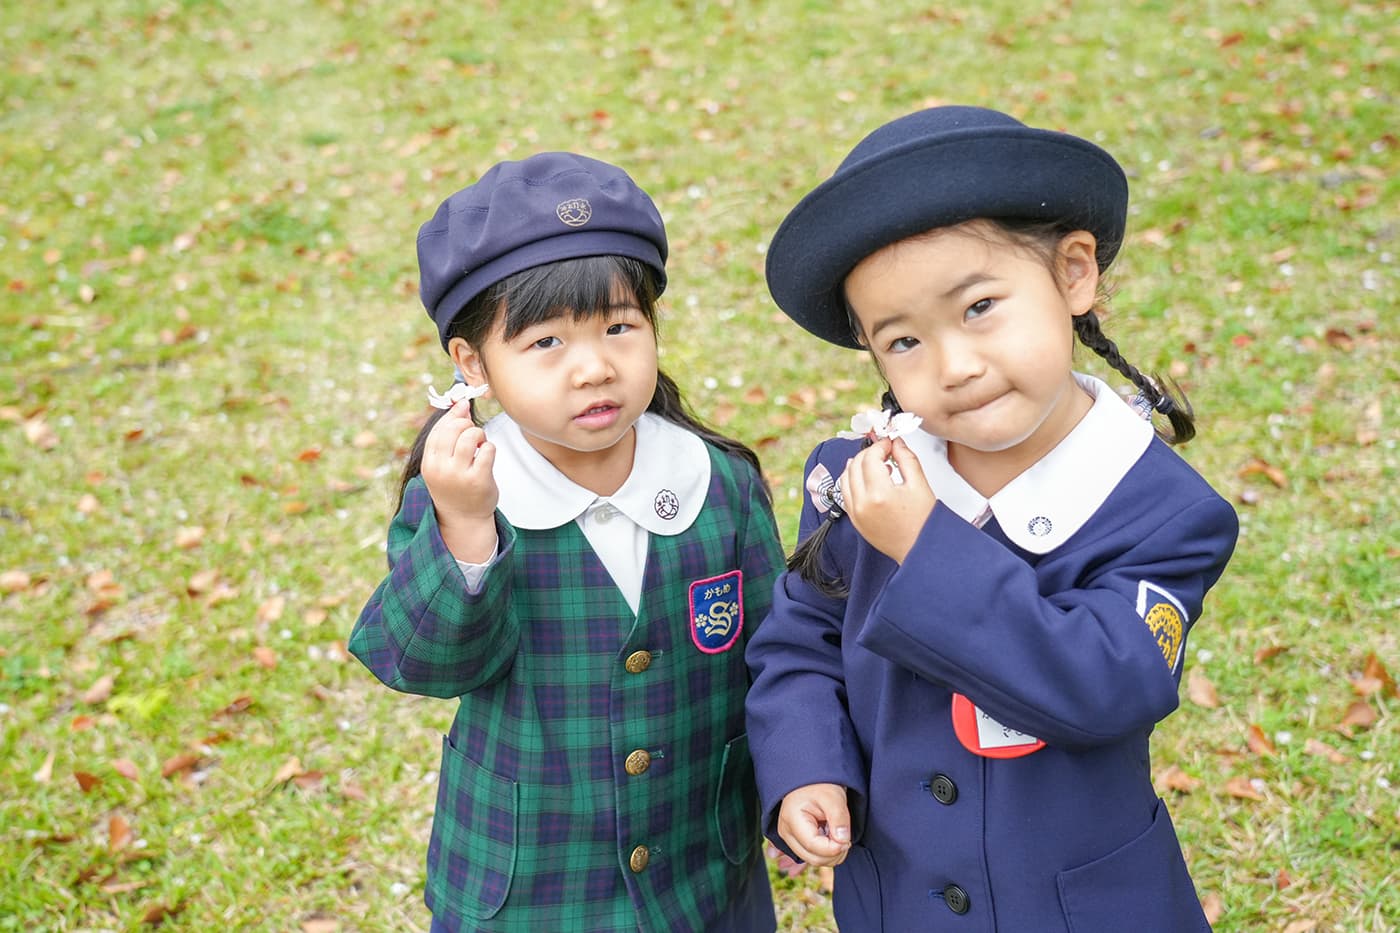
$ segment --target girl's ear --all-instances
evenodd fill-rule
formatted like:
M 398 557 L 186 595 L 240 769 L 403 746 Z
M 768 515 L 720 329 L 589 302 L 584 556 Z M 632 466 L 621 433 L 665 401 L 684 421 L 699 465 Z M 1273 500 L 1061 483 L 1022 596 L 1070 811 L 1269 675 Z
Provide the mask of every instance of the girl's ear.
M 1099 275 L 1096 253 L 1097 240 L 1089 231 L 1079 230 L 1065 235 L 1058 244 L 1056 258 L 1059 276 L 1072 314 L 1076 316 L 1088 312 L 1094 305 L 1097 295 Z
M 452 337 L 448 345 L 448 353 L 457 369 L 462 375 L 467 383 L 473 386 L 479 386 L 488 382 L 484 362 L 480 353 L 461 337 Z

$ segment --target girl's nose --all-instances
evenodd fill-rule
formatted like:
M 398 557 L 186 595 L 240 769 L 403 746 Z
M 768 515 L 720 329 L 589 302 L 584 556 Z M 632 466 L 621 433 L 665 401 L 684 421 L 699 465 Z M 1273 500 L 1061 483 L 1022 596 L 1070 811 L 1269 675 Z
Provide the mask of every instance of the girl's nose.
M 986 365 L 973 342 L 959 337 L 952 337 L 939 341 L 939 355 L 940 377 L 946 388 L 956 388 L 982 375 Z
M 588 346 L 578 347 L 578 353 L 574 370 L 575 383 L 580 387 L 607 383 L 614 378 L 615 371 L 607 355 L 599 348 Z

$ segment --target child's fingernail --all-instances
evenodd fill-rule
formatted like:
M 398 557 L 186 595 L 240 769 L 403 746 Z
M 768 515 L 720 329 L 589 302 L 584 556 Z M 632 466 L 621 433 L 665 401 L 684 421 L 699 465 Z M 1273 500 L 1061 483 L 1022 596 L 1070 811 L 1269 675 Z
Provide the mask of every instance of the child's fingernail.
M 837 827 L 831 836 L 838 842 L 848 842 L 850 838 L 850 831 L 848 827 Z

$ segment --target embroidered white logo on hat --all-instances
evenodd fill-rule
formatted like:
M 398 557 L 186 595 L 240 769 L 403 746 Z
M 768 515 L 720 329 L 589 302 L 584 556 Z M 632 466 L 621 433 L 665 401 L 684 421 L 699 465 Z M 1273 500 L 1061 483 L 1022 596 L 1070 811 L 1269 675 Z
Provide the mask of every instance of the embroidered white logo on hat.
M 658 516 L 666 520 L 674 519 L 679 513 L 679 500 L 676 494 L 668 489 L 662 489 L 657 494 L 654 501 L 655 510 Z
M 585 225 L 591 218 L 592 212 L 590 201 L 580 198 L 563 201 L 556 208 L 556 212 L 560 220 L 567 225 L 574 227 Z

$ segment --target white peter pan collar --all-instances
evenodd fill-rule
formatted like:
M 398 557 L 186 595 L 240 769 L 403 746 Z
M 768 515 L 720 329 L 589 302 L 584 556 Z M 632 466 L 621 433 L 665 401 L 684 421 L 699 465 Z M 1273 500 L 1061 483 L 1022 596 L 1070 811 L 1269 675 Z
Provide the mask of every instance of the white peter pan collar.
M 491 418 L 483 429 L 497 450 L 493 474 L 500 492 L 499 509 L 513 526 L 526 529 L 554 529 L 578 518 L 598 500 L 605 501 L 650 533 L 675 536 L 690 527 L 703 506 L 710 482 L 711 463 L 705 444 L 697 435 L 657 415 L 646 412 L 635 424 L 636 442 L 633 468 L 626 481 L 612 497 L 601 497 L 569 480 L 527 441 L 518 425 L 504 413 Z
M 975 490 L 950 466 L 945 440 L 918 430 L 904 437 L 918 458 L 934 494 L 964 520 L 976 524 L 989 509 L 1008 538 L 1021 549 L 1043 555 L 1064 544 L 1089 520 L 1150 445 L 1154 435 L 1153 427 L 1101 380 L 1091 376 L 1075 373 L 1076 382 L 1094 398 L 1094 404 L 1075 428 L 1054 449 L 988 499 Z

